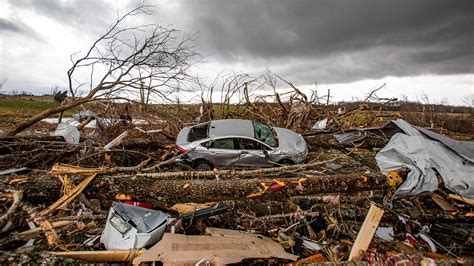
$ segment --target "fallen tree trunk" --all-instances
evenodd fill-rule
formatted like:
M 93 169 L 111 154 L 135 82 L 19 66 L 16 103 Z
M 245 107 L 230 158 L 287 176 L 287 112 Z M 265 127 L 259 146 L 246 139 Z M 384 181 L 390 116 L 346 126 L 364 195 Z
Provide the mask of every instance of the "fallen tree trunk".
M 114 174 L 141 171 L 135 177 L 142 178 L 166 179 L 201 178 L 209 178 L 213 179 L 226 178 L 248 178 L 266 175 L 275 176 L 282 173 L 296 172 L 327 164 L 341 158 L 339 157 L 325 161 L 320 161 L 312 163 L 292 165 L 251 170 L 227 170 L 215 169 L 211 171 L 186 171 L 172 172 L 144 173 L 156 170 L 159 166 L 167 163 L 179 158 L 186 154 L 184 153 L 164 162 L 161 162 L 154 166 L 147 168 L 143 168 L 147 162 L 142 162 L 141 164 L 134 167 L 109 167 L 89 168 L 74 166 L 75 165 L 57 164 L 51 169 L 50 174 L 56 175 L 69 174 L 90 174 L 94 173 L 101 174 Z
M 279 185 L 271 179 L 260 179 L 256 178 L 248 179 L 204 180 L 161 180 L 148 176 L 138 177 L 134 175 L 125 176 L 111 175 L 98 176 L 87 186 L 83 192 L 89 199 L 99 199 L 104 203 L 111 203 L 117 194 L 127 194 L 139 201 L 154 203 L 209 202 L 213 201 L 257 199 L 275 199 L 280 200 L 284 197 L 290 196 L 340 192 L 345 193 L 382 189 L 386 184 L 386 179 L 381 173 L 368 175 L 364 174 L 336 175 L 301 178 L 290 178 L 278 180 Z M 47 175 L 31 178 L 26 181 L 13 186 L 7 186 L 24 192 L 24 200 L 35 203 L 42 203 L 55 201 L 59 198 L 62 184 L 57 177 Z M 84 178 L 75 176 L 72 181 L 77 184 Z

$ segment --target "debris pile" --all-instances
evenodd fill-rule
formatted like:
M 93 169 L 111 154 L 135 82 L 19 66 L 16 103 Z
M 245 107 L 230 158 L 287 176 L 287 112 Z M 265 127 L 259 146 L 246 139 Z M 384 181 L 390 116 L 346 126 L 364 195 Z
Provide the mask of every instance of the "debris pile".
M 175 153 L 174 138 L 184 120 L 167 127 L 171 118 L 159 125 L 124 119 L 109 124 L 92 112 L 79 114 L 81 138 L 67 133 L 68 126 L 60 126 L 54 135 L 4 137 L 0 140 L 1 202 L 0 231 L 1 263 L 44 261 L 50 263 L 82 261 L 99 262 L 127 262 L 139 265 L 148 263 L 214 265 L 233 263 L 250 264 L 312 263 L 365 261 L 372 265 L 386 263 L 397 265 L 404 261 L 416 264 L 448 263 L 469 264 L 474 256 L 474 180 L 474 151 L 472 143 L 456 141 L 390 116 L 378 120 L 381 111 L 363 104 L 352 110 L 331 111 L 314 104 L 317 97 L 308 98 L 288 82 L 293 91 L 288 100 L 274 91 L 275 104 L 265 104 L 249 97 L 248 83 L 243 83 L 244 109 L 229 108 L 231 102 L 225 100 L 218 115 L 211 101 L 204 100 L 198 118 L 202 120 L 240 116 L 294 129 L 304 135 L 310 147 L 307 163 L 259 169 L 213 169 L 209 171 L 197 171 L 179 161 L 186 153 Z M 356 122 L 365 113 L 370 113 L 372 123 L 365 117 L 361 123 Z M 84 127 L 95 119 L 102 127 Z M 196 114 L 196 110 L 189 108 L 185 112 Z

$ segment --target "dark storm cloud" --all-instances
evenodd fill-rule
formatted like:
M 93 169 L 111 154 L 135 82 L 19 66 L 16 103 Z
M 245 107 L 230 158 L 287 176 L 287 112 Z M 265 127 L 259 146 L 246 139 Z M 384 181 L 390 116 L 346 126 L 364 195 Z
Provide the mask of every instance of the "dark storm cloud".
M 198 45 L 207 62 L 230 67 L 238 66 L 251 74 L 269 68 L 292 82 L 300 84 L 323 83 L 342 83 L 364 79 L 375 79 L 387 76 L 414 76 L 424 74 L 451 74 L 474 73 L 474 0 L 356 0 L 198 0 L 148 0 L 147 2 L 158 7 L 156 16 L 142 20 L 148 23 L 173 24 L 188 33 L 199 32 Z M 36 15 L 53 19 L 56 23 L 69 27 L 70 31 L 94 40 L 116 19 L 118 9 L 123 11 L 136 5 L 139 0 L 117 0 L 113 1 L 95 0 L 9 0 L 9 5 L 15 10 L 30 11 Z M 37 37 L 41 36 L 23 22 L 24 17 L 11 17 L 0 20 L 0 33 Z M 42 25 L 31 25 L 40 33 Z
M 451 1 L 437 0 L 409 0 L 387 1 L 370 0 L 348 1 L 337 0 L 305 1 L 288 1 L 262 0 L 256 1 L 207 0 L 203 1 L 182 1 L 189 29 L 201 31 L 201 42 L 205 52 L 212 53 L 214 58 L 228 63 L 237 62 L 260 67 L 276 67 L 290 76 L 308 82 L 319 80 L 323 82 L 344 82 L 367 78 L 378 78 L 388 75 L 402 76 L 429 73 L 439 74 L 472 73 L 474 60 L 474 0 Z M 349 56 L 350 66 L 340 59 Z

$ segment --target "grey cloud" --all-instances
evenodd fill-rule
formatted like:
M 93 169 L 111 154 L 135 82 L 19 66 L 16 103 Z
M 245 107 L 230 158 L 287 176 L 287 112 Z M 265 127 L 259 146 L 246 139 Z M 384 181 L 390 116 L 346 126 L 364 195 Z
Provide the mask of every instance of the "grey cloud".
M 96 31 L 102 30 L 114 20 L 111 19 L 115 17 L 116 6 L 103 1 L 87 0 L 73 0 L 69 1 L 47 0 L 10 0 L 10 3 L 13 7 L 34 12 L 39 15 L 54 19 L 58 23 L 69 26 L 86 34 L 96 34 Z
M 221 65 L 243 65 L 250 71 L 258 72 L 268 68 L 297 84 L 325 83 L 340 83 L 366 79 L 375 79 L 387 76 L 412 76 L 428 73 L 441 75 L 446 74 L 474 73 L 474 15 L 474 0 L 447 1 L 443 0 L 361 0 L 355 1 L 343 0 L 174 0 L 147 1 L 158 6 L 157 16 L 144 20 L 151 23 L 175 23 L 177 27 L 189 33 L 199 32 L 198 44 L 207 62 L 215 62 Z M 10 0 L 10 5 L 14 8 L 31 11 L 39 15 L 54 19 L 57 23 L 70 26 L 72 31 L 95 38 L 116 18 L 116 3 L 124 10 L 124 1 L 74 0 Z M 21 17 L 13 20 L 0 19 L 0 31 L 12 34 L 32 35 L 27 26 L 21 23 Z M 177 9 L 165 9 L 167 4 L 177 5 Z M 138 2 L 132 0 L 128 3 L 130 7 Z M 176 13 L 163 13 L 171 10 Z
M 14 33 L 22 33 L 23 30 L 20 28 L 18 24 L 14 23 L 13 22 L 3 18 L 0 18 L 0 31 L 6 31 Z
M 429 0 L 412 1 L 408 0 L 387 1 L 369 0 L 354 1 L 336 0 L 323 0 L 319 1 L 305 0 L 287 1 L 263 0 L 257 1 L 206 0 L 202 1 L 182 1 L 182 6 L 186 10 L 185 15 L 189 30 L 199 30 L 202 36 L 201 45 L 205 51 L 213 54 L 214 59 L 229 63 L 235 62 L 279 69 L 291 76 L 298 78 L 297 82 L 310 82 L 317 80 L 324 82 L 344 82 L 368 78 L 378 78 L 388 75 L 402 76 L 429 73 L 441 74 L 472 73 L 474 33 L 474 1 L 466 0 L 455 1 Z M 342 56 L 353 58 L 356 64 L 349 67 L 339 61 Z M 297 66 L 293 64 L 287 65 L 291 62 L 305 61 Z
M 0 32 L 2 32 L 5 34 L 12 34 L 19 35 L 36 40 L 42 40 L 42 39 L 41 35 L 34 30 L 32 28 L 18 20 L 18 19 L 14 17 L 8 19 L 4 18 L 0 18 Z

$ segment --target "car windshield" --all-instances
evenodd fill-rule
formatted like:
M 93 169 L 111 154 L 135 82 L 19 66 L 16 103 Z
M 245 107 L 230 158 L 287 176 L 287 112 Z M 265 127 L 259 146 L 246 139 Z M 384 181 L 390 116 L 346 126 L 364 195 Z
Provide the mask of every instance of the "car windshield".
M 254 129 L 255 137 L 256 138 L 261 141 L 272 147 L 277 147 L 278 145 L 278 141 L 277 136 L 273 129 L 270 127 L 266 125 L 256 121 L 252 121 Z

